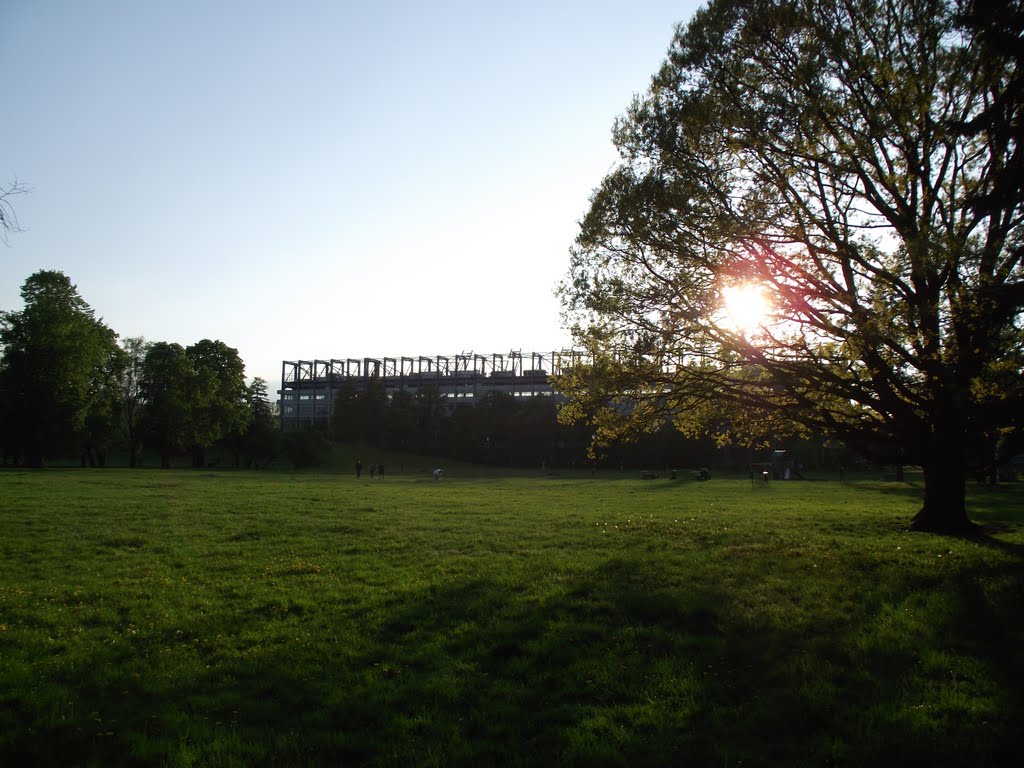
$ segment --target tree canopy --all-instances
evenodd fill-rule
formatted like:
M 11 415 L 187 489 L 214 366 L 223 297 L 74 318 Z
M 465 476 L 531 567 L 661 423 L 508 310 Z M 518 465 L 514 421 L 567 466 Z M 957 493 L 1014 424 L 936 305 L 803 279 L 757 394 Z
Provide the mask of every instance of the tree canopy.
M 110 448 L 127 448 L 129 466 L 137 466 L 142 443 L 158 450 L 163 466 L 170 466 L 174 454 L 189 448 L 195 465 L 205 466 L 205 450 L 218 442 L 229 442 L 237 463 L 243 450 L 253 462 L 268 463 L 277 450 L 265 380 L 246 385 L 243 363 L 235 349 L 220 341 L 204 339 L 186 348 L 170 342 L 149 343 L 140 337 L 126 339 L 118 346 L 117 335 L 98 318 L 66 275 L 57 271 L 40 270 L 27 278 L 22 287 L 23 310 L 0 312 L 0 431 L 5 459 L 37 468 L 46 459 L 79 455 L 83 464 L 104 466 Z M 257 422 L 258 430 L 250 435 L 247 428 Z
M 141 422 L 144 406 L 142 387 L 145 359 L 151 345 L 142 337 L 131 337 L 122 340 L 121 345 L 122 352 L 121 363 L 116 372 L 115 383 L 118 396 L 116 401 L 119 418 L 119 427 L 128 444 L 129 466 L 136 467 L 138 463 L 138 453 L 141 441 Z
M 194 466 L 204 466 L 204 449 L 224 437 L 243 430 L 251 421 L 250 394 L 245 382 L 244 365 L 237 350 L 218 340 L 203 339 L 185 349 L 195 375 L 191 416 L 191 435 Z
M 145 404 L 144 417 L 145 430 L 149 439 L 159 452 L 163 468 L 169 467 L 174 454 L 190 444 L 193 433 L 192 426 L 192 411 L 195 393 L 198 389 L 195 371 L 184 349 L 179 343 L 158 342 L 151 345 L 146 354 L 143 362 L 140 389 Z
M 947 0 L 848 0 L 833 4 L 807 0 L 715 0 L 678 29 L 662 68 L 613 129 L 621 160 L 596 190 L 580 231 L 561 296 L 578 342 L 589 350 L 592 362 L 559 383 L 571 400 L 564 417 L 595 421 L 600 439 L 609 440 L 671 420 L 684 430 L 748 436 L 806 429 L 835 436 L 878 462 L 920 464 L 925 472 L 925 503 L 914 524 L 928 530 L 961 531 L 971 528 L 964 505 L 965 476 L 1021 444 L 1024 386 L 1021 149 L 1021 10 L 1007 1 L 1003 27 L 984 23 L 971 5 Z M 762 317 L 739 324 L 725 302 L 733 290 L 765 298 Z
M 236 350 L 219 341 L 204 339 L 186 348 L 176 343 L 159 342 L 150 346 L 143 362 L 140 389 L 145 404 L 144 419 L 149 436 L 160 452 L 162 466 L 169 466 L 173 454 L 187 447 L 191 450 L 193 466 L 205 466 L 205 450 L 217 441 L 242 432 L 252 419 L 251 393 L 244 380 L 244 366 Z
M 21 295 L 25 305 L 21 312 L 0 312 L 0 343 L 3 353 L 0 363 L 0 382 L 5 430 L 5 450 L 20 456 L 27 466 L 40 466 L 44 458 L 56 452 L 73 452 L 84 447 L 93 428 L 109 417 L 112 372 L 118 351 L 115 333 L 99 320 L 68 277 L 61 272 L 42 270 L 31 275 L 22 286 Z

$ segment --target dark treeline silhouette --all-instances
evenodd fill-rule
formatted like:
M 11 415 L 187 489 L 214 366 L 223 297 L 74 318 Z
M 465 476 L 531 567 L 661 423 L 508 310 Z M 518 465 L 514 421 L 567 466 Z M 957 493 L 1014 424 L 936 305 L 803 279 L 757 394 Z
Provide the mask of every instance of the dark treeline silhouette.
M 584 461 L 589 437 L 581 428 L 558 425 L 556 409 L 550 398 L 517 399 L 504 393 L 489 393 L 473 406 L 454 407 L 436 388 L 426 387 L 415 392 L 404 390 L 387 394 L 378 378 L 370 378 L 362 390 L 346 384 L 336 395 L 329 436 L 338 441 L 362 443 L 388 449 L 455 458 L 496 466 L 571 466 Z
M 226 461 L 237 467 L 267 467 L 278 455 L 296 468 L 321 465 L 332 440 L 505 467 L 687 469 L 705 466 L 745 468 L 754 456 L 749 449 L 720 448 L 710 439 L 689 439 L 669 424 L 627 443 L 603 447 L 597 459 L 587 454 L 594 441 L 591 427 L 559 422 L 557 404 L 549 397 L 516 398 L 504 393 L 488 393 L 471 407 L 456 405 L 434 388 L 386 393 L 379 379 L 370 379 L 362 389 L 346 386 L 337 393 L 331 423 L 284 434 L 278 432 L 264 379 L 247 384 L 238 351 L 221 341 L 204 339 L 189 346 L 134 338 L 121 339 L 100 320 L 67 276 L 58 271 L 40 271 L 30 276 L 22 286 L 23 310 L 0 312 L 0 439 L 4 464 L 33 467 L 73 458 L 83 466 L 106 467 L 111 456 L 131 467 L 140 466 L 144 450 L 165 469 L 186 455 L 193 468 Z M 806 460 L 809 466 L 827 463 L 827 456 L 812 447 Z
M 206 451 L 217 444 L 229 451 L 236 466 L 265 464 L 279 451 L 266 382 L 259 378 L 247 385 L 239 352 L 220 341 L 205 339 L 187 347 L 167 342 L 150 343 L 139 337 L 119 341 L 116 333 L 101 321 L 63 272 L 42 270 L 30 276 L 22 286 L 23 310 L 0 312 L 0 422 L 4 463 L 37 468 L 52 460 L 78 456 L 82 466 L 105 466 L 112 451 L 125 454 L 128 466 L 137 466 L 143 446 L 158 454 L 161 466 L 170 467 L 175 456 L 188 452 L 193 466 L 206 466 Z
M 445 457 L 493 466 L 547 468 L 551 470 L 594 467 L 645 468 L 668 472 L 674 469 L 695 469 L 706 466 L 747 470 L 751 461 L 770 451 L 770 440 L 762 450 L 718 445 L 711 438 L 689 438 L 669 424 L 629 441 L 601 447 L 597 457 L 587 454 L 593 443 L 592 429 L 585 425 L 560 423 L 556 403 L 549 397 L 516 398 L 506 393 L 490 392 L 474 405 L 455 406 L 435 388 L 387 393 L 379 379 L 369 378 L 362 389 L 347 383 L 336 394 L 332 420 L 308 431 L 293 433 L 291 439 L 297 443 L 307 442 L 304 449 L 310 464 L 316 464 L 314 440 L 329 438 L 340 442 L 359 443 L 379 448 Z M 790 440 L 787 444 L 796 462 L 810 466 L 829 466 L 852 461 L 846 448 L 828 447 L 820 440 Z

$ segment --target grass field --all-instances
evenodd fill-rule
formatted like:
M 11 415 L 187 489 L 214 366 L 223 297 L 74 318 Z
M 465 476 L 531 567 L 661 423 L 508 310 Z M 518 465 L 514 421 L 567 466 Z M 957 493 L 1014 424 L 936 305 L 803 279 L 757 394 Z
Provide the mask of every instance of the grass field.
M 101 470 L 0 471 L 0 765 L 112 766 L 375 765 L 1009 766 L 1020 764 L 1024 724 L 1024 484 L 968 489 L 972 516 L 989 531 L 981 541 L 909 533 L 905 527 L 919 503 L 920 486 L 875 482 L 642 481 L 635 475 L 518 477 L 391 475 L 380 481 L 328 474 Z

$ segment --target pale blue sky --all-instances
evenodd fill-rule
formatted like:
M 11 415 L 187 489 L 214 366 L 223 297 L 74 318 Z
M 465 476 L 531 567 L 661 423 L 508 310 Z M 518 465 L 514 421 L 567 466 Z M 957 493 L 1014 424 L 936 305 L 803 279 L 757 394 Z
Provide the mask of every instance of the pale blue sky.
M 691 1 L 406 2 L 146 0 L 0 0 L 0 72 L 4 73 L 0 130 L 0 180 L 6 187 L 15 177 L 33 191 L 13 200 L 23 231 L 0 250 L 0 309 L 20 309 L 19 285 L 37 269 L 60 269 L 70 276 L 87 302 L 120 335 L 187 344 L 207 337 L 238 348 L 250 376 L 263 376 L 276 391 L 283 359 L 547 351 L 569 345 L 554 293 L 590 194 L 616 160 L 610 127 L 661 64 L 677 22 L 689 20 L 698 4 Z

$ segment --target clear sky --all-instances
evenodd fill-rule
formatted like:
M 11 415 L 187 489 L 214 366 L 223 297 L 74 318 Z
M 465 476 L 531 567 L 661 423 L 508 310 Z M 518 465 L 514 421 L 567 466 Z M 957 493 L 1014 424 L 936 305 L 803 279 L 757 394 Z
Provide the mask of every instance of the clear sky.
M 39 268 L 64 271 L 96 312 L 119 335 L 188 344 L 211 337 L 238 349 L 250 377 L 262 375 L 276 392 L 283 360 L 557 350 L 570 344 L 553 290 L 568 269 L 568 254 L 591 193 L 616 160 L 610 128 L 662 63 L 676 24 L 690 19 L 698 2 L 570 0 L 392 2 L 219 0 L 0 0 L 0 70 L 4 77 L 0 123 L 0 184 L 18 180 L 33 190 L 12 200 L 23 231 L 0 248 L 0 309 L 20 310 L 20 284 Z

